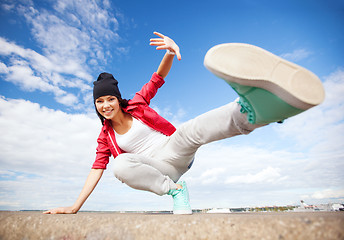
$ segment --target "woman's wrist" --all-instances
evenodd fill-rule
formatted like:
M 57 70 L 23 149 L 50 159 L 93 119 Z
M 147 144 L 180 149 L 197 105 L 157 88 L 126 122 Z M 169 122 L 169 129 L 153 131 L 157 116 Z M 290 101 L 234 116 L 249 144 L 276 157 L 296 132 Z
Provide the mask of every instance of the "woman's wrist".
M 74 214 L 76 214 L 79 210 L 79 208 L 76 208 L 72 207 L 71 209 L 71 213 Z
M 81 206 L 74 204 L 74 205 L 70 207 L 71 212 L 75 214 L 76 213 L 80 210 Z

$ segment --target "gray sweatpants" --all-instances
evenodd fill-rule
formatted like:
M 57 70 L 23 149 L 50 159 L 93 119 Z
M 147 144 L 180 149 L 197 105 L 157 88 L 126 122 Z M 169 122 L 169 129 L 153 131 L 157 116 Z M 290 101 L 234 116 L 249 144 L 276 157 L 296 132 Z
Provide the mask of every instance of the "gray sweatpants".
M 155 154 L 151 157 L 145 157 L 137 154 L 125 153 L 118 155 L 114 162 L 114 175 L 121 181 L 135 189 L 150 191 L 159 195 L 164 195 L 171 189 L 176 189 L 177 187 L 175 183 L 190 167 L 193 162 L 194 156 L 198 148 L 203 145 L 214 141 L 223 139 L 242 134 L 247 134 L 261 125 L 253 125 L 248 123 L 246 114 L 240 112 L 240 106 L 237 102 L 233 102 L 219 108 L 212 110 L 182 124 L 163 146 L 156 150 Z

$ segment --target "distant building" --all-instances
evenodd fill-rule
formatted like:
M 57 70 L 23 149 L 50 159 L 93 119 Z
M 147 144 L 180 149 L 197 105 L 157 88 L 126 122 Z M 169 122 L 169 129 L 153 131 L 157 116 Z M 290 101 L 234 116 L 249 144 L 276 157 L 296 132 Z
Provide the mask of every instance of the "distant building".
M 343 204 L 335 203 L 336 204 L 332 204 L 332 210 L 335 211 L 344 211 L 344 205 Z

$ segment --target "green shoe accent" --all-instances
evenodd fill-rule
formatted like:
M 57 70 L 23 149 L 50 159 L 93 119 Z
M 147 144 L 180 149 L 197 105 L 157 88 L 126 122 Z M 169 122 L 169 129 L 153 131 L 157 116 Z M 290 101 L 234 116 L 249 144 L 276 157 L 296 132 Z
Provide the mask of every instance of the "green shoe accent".
M 247 113 L 247 118 L 249 123 L 254 124 L 267 124 L 273 122 L 281 122 L 286 119 L 290 117 L 298 114 L 306 110 L 296 108 L 290 105 L 277 96 L 270 92 L 262 88 L 243 86 L 239 84 L 230 82 L 229 85 L 237 92 L 240 97 L 239 103 L 242 107 L 240 111 L 243 113 Z
M 176 184 L 180 184 L 182 187 L 182 189 L 173 189 L 168 192 L 168 195 L 171 195 L 173 198 L 174 203 L 173 208 L 173 214 L 192 214 L 192 210 L 189 201 L 189 196 L 187 187 L 185 181 L 181 181 Z

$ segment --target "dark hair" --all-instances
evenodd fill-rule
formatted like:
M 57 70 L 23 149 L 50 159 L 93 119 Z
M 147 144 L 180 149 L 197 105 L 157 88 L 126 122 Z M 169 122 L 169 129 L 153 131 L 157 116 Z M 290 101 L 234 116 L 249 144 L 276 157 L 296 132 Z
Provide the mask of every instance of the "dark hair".
M 121 109 L 126 108 L 129 104 L 128 105 L 129 100 L 120 98 L 121 97 L 116 97 L 118 100 L 119 104 L 121 108 Z M 98 116 L 101 121 L 102 125 L 104 125 L 104 121 L 105 119 L 98 111 L 96 107 L 95 102 L 94 103 L 96 112 Z

